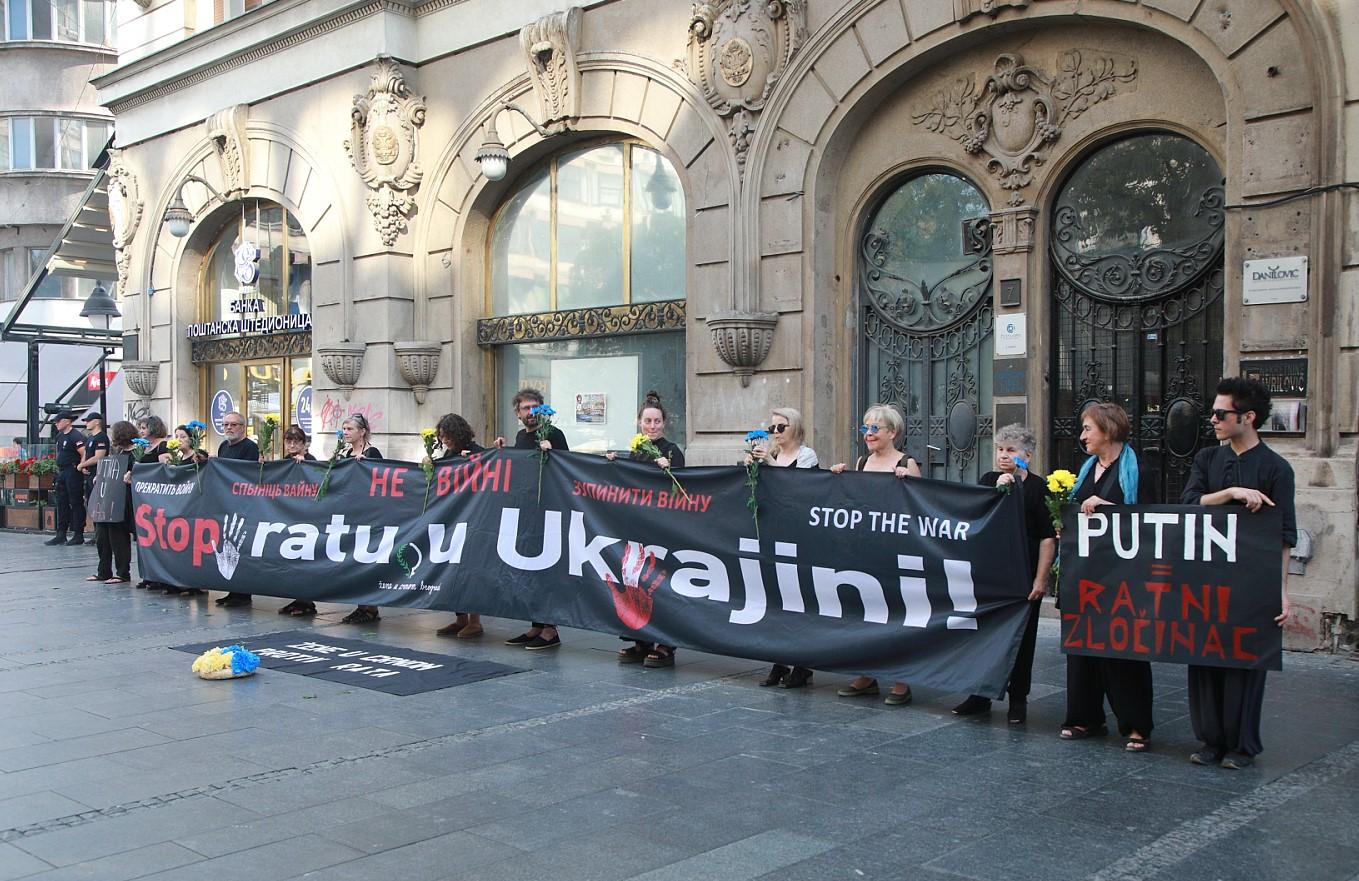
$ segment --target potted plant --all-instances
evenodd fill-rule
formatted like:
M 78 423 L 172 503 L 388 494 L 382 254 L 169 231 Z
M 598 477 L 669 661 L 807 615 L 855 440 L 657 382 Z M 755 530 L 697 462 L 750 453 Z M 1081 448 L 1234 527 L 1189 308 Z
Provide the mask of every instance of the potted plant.
M 19 466 L 19 461 L 16 459 L 0 461 L 0 488 L 7 490 L 11 490 L 15 489 L 17 485 Z
M 27 470 L 29 478 L 28 485 L 31 490 L 47 490 L 52 488 L 58 469 L 55 458 L 55 454 L 50 454 L 31 460 Z

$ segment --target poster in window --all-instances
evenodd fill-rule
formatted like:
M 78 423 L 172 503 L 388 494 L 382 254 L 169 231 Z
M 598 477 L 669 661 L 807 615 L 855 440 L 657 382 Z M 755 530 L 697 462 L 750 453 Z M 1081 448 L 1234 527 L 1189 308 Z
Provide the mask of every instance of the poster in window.
M 606 393 L 577 393 L 575 397 L 575 423 L 586 425 L 607 425 Z

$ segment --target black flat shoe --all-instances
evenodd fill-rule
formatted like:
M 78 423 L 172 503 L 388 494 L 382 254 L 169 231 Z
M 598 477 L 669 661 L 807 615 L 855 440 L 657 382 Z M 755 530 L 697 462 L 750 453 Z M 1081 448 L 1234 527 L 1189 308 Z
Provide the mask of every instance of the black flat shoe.
M 505 640 L 505 645 L 514 646 L 524 646 L 534 640 L 540 638 L 536 636 L 532 636 L 527 633 L 523 633 L 518 636 Z
M 769 687 L 781 684 L 785 676 L 790 673 L 790 669 L 784 665 L 774 664 L 765 679 L 758 684 L 762 687 Z
M 951 710 L 953 715 L 964 716 L 976 715 L 990 712 L 992 708 L 992 700 L 976 695 L 971 695 Z
M 535 651 L 556 648 L 561 645 L 561 640 L 559 634 L 549 639 L 545 639 L 541 635 L 528 641 L 523 646 L 526 650 Z
M 1011 700 L 1007 714 L 1007 724 L 1025 724 L 1027 719 L 1027 701 L 1021 701 Z
M 784 689 L 792 689 L 805 687 L 811 684 L 813 675 L 812 671 L 808 669 L 799 667 L 793 669 L 783 680 L 779 685 Z

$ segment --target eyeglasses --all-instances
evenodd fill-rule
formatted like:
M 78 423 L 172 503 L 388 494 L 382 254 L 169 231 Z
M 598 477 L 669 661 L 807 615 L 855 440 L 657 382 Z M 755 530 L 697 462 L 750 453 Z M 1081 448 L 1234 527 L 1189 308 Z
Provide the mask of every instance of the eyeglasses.
M 1244 411 L 1236 410 L 1214 409 L 1210 411 L 1213 419 L 1220 422 L 1226 420 L 1229 414 L 1242 415 Z
M 767 428 L 770 433 L 775 434 L 780 434 L 784 432 L 789 428 L 789 424 L 770 424 Z
M 232 422 L 228 421 L 223 423 L 224 427 L 241 427 L 245 424 L 242 422 Z
M 859 433 L 862 435 L 866 435 L 871 433 L 876 434 L 880 432 L 880 426 L 876 424 L 864 424 L 859 427 Z

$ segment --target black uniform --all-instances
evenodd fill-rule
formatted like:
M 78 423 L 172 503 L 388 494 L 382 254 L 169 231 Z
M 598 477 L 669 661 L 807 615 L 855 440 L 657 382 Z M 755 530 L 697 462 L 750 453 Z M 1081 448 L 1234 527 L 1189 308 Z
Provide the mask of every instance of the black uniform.
M 539 449 L 539 439 L 535 430 L 531 431 L 522 427 L 517 433 L 514 444 L 515 449 Z M 569 447 L 563 432 L 555 426 L 551 426 L 548 431 L 546 439 L 550 442 L 552 449 L 568 451 Z M 538 628 L 556 626 L 537 622 L 531 622 L 532 627 Z
M 97 452 L 103 451 L 107 457 L 111 449 L 109 436 L 106 430 L 101 431 L 88 437 L 85 453 L 87 458 L 93 458 Z M 92 466 L 83 474 L 84 492 L 84 497 L 87 503 L 92 490 L 94 481 L 94 470 Z
M 1188 665 L 1189 708 L 1195 736 L 1208 747 L 1221 751 L 1254 756 L 1263 750 L 1260 726 L 1266 671 Z M 1297 539 L 1294 474 L 1290 465 L 1274 451 L 1261 442 L 1238 456 L 1228 443 L 1203 450 L 1195 457 L 1188 482 L 1181 498 L 1182 504 L 1200 504 L 1203 496 L 1232 487 L 1257 489 L 1268 497 L 1283 516 L 1282 546 L 1294 547 Z
M 1104 703 L 1106 697 L 1117 719 L 1120 733 L 1126 737 L 1134 730 L 1147 739 L 1153 728 L 1153 683 L 1150 662 L 1142 661 L 1067 654 L 1067 710 L 1063 728 L 1082 727 L 1090 731 L 1105 724 Z M 1072 501 L 1077 505 L 1094 495 L 1116 504 L 1124 504 L 1125 499 L 1119 480 L 1119 465 L 1117 461 L 1096 481 L 1094 467 L 1074 493 Z
M 55 442 L 58 471 L 55 480 L 56 530 L 58 536 L 63 536 L 69 531 L 77 539 L 83 540 L 85 517 L 85 497 L 83 476 L 76 467 L 83 459 L 86 447 L 86 438 L 78 431 L 73 428 L 56 436 Z

